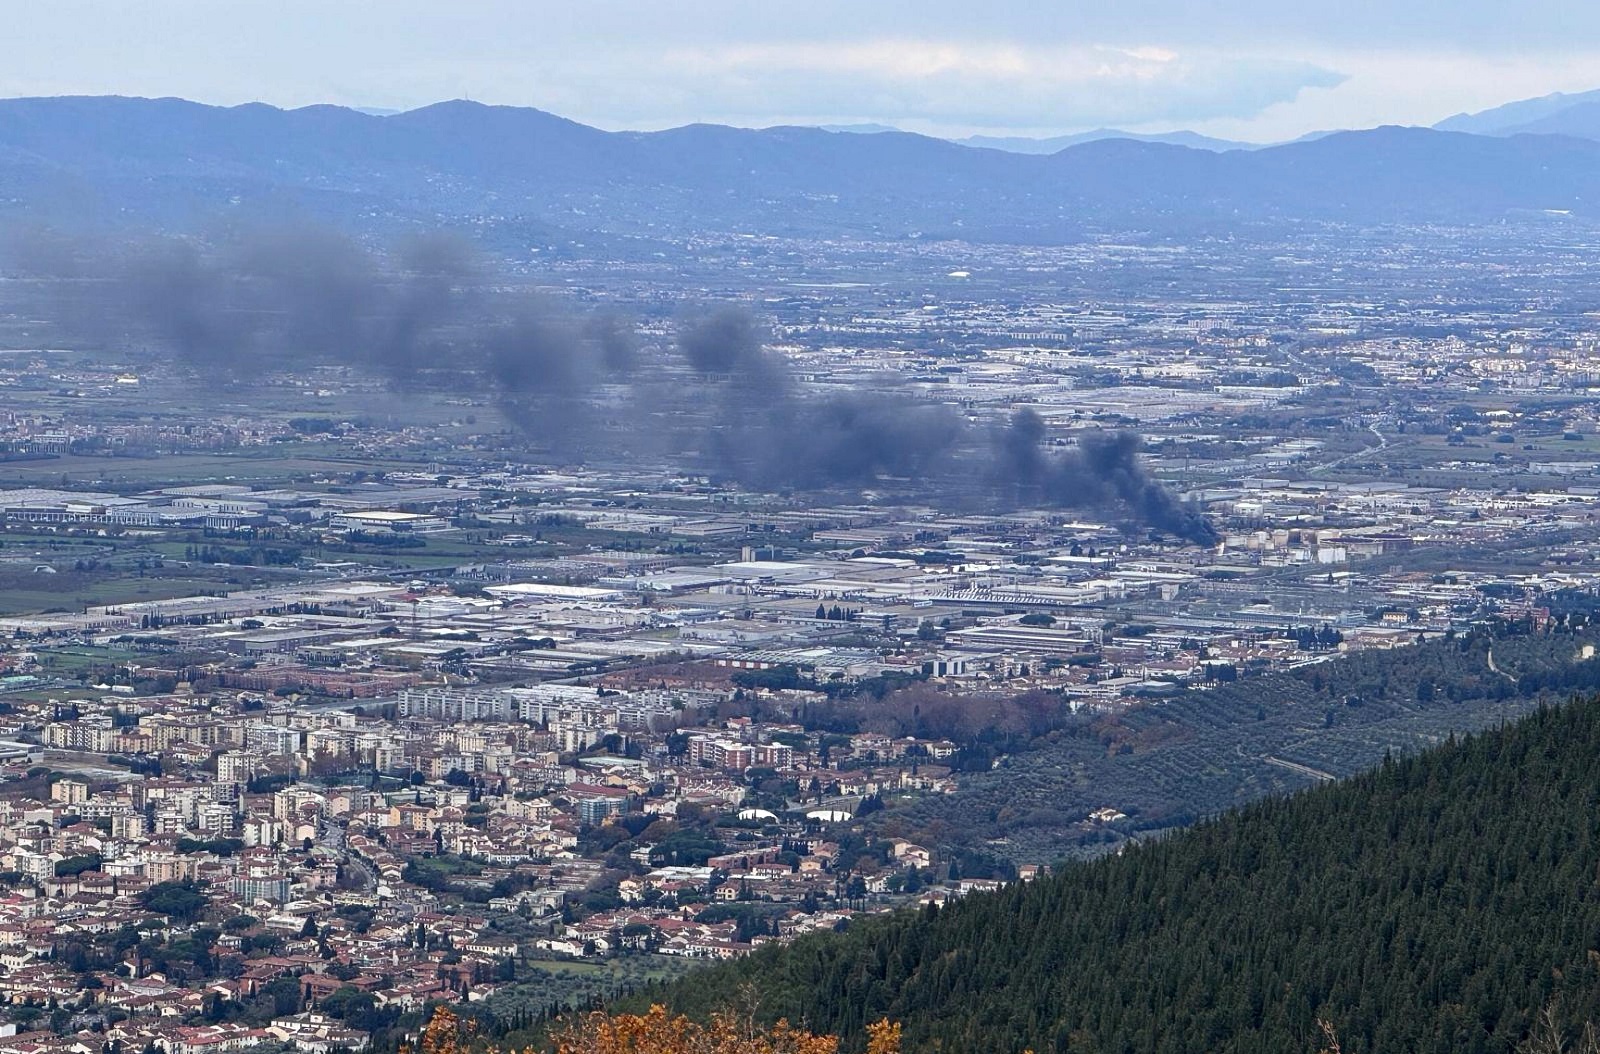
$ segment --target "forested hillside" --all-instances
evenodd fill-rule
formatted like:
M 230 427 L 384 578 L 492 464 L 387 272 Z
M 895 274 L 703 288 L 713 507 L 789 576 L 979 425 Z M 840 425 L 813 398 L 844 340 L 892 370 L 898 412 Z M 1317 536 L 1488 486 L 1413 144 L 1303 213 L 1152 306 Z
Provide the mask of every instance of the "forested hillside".
M 1227 1052 L 1270 1054 L 1318 1049 L 1319 1017 L 1335 1025 L 1346 1053 L 1462 1054 L 1513 1049 L 1554 994 L 1572 1019 L 1594 1017 L 1600 992 L 1600 701 L 1539 710 L 1521 722 L 1295 796 L 1268 800 L 1116 857 L 1070 866 L 1052 878 L 953 905 L 858 923 L 845 933 L 809 938 L 692 976 L 651 996 L 690 1013 L 705 1014 L 746 981 L 758 986 L 765 1013 L 843 1035 L 859 1049 L 866 1024 L 886 1017 L 904 1023 L 906 1050 L 984 1051 Z

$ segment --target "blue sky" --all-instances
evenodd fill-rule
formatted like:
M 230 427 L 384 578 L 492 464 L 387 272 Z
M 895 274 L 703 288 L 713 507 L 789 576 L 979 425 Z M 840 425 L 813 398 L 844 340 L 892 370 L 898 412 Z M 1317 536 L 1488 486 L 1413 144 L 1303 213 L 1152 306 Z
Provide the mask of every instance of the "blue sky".
M 1600 5 L 1558 0 L 1341 0 L 1337 3 L 1195 0 L 918 2 L 734 0 L 430 0 L 0 0 L 8 44 L 0 71 L 0 95 L 105 94 L 176 95 L 219 104 L 259 100 L 289 107 L 317 102 L 402 109 L 450 98 L 535 106 L 603 127 L 659 128 L 698 120 L 743 124 L 880 122 L 937 134 L 1048 134 L 1109 125 L 1147 131 L 1188 127 L 1218 135 L 1266 141 L 1324 128 L 1432 122 L 1454 113 L 1544 93 L 1600 88 Z

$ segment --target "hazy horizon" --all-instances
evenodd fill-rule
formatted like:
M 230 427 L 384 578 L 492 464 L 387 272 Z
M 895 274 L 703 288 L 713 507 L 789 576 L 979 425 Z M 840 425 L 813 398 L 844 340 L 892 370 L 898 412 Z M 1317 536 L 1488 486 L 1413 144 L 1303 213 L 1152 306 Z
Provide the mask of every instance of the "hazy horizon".
M 1234 142 L 1254 146 L 1273 146 L 1332 132 L 1369 130 L 1380 126 L 1431 127 L 1449 118 L 1470 115 L 1514 103 L 1551 97 L 1583 95 L 1584 91 L 1555 91 L 1538 96 L 1510 98 L 1468 111 L 1456 111 L 1427 122 L 1384 120 L 1371 124 L 1318 127 L 1292 137 L 1265 139 L 1225 135 L 1196 126 L 1183 124 L 1150 126 L 1104 123 L 1061 129 L 929 129 L 918 127 L 919 122 L 836 121 L 826 118 L 800 118 L 769 121 L 747 120 L 693 120 L 644 124 L 620 124 L 589 121 L 533 103 L 498 102 L 467 96 L 434 99 L 412 106 L 392 107 L 361 103 L 321 100 L 284 104 L 268 99 L 222 101 L 171 94 L 108 92 L 26 93 L 0 95 L 0 101 L 58 98 L 118 98 L 156 100 L 169 99 L 221 108 L 261 105 L 287 111 L 331 105 L 376 117 L 394 116 L 460 101 L 488 106 L 536 110 L 608 132 L 656 132 L 703 123 L 756 130 L 784 127 L 814 127 L 829 131 L 859 133 L 902 132 L 956 141 L 979 140 L 1008 141 L 1068 139 L 1110 132 L 1146 137 L 1193 135 L 1222 142 Z
M 1052 136 L 1108 127 L 1143 133 L 1185 129 L 1232 140 L 1278 141 L 1325 129 L 1422 124 L 1524 98 L 1600 87 L 1600 11 L 1574 11 L 1547 0 L 1519 7 L 1412 0 L 1331 11 L 1270 9 L 1255 0 L 1204 12 L 1163 0 L 1138 19 L 1076 5 L 1002 4 L 979 8 L 940 1 L 915 5 L 769 4 L 754 12 L 724 0 L 698 0 L 665 10 L 634 2 L 599 2 L 577 10 L 492 0 L 453 10 L 412 0 L 327 6 L 296 0 L 266 8 L 156 0 L 133 7 L 92 0 L 14 9 L 12 46 L 0 82 L 3 96 L 106 94 L 180 97 L 223 106 L 258 101 L 289 108 L 316 103 L 403 110 L 455 98 L 544 109 L 600 128 L 649 130 L 702 121 L 738 125 L 882 123 L 930 135 Z

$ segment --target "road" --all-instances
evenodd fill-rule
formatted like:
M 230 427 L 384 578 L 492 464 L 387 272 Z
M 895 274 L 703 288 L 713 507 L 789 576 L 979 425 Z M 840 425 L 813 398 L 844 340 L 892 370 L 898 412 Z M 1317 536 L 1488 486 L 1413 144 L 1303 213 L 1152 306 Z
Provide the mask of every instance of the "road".
M 325 825 L 322 841 L 325 846 L 335 851 L 343 852 L 344 862 L 360 871 L 363 877 L 363 892 L 375 890 L 379 883 L 378 877 L 365 860 L 353 853 L 345 851 L 346 833 L 343 827 L 330 823 Z
M 1338 778 L 1330 773 L 1301 764 L 1272 756 L 1262 756 L 1261 760 L 1267 763 L 1278 766 L 1320 781 L 1333 781 Z
M 1378 445 L 1374 447 L 1364 447 L 1359 450 L 1330 461 L 1311 467 L 1308 471 L 1312 473 L 1324 472 L 1341 466 L 1350 461 L 1383 451 L 1389 446 L 1389 440 L 1379 427 L 1379 422 L 1374 422 L 1368 425 L 1368 430 L 1378 439 Z

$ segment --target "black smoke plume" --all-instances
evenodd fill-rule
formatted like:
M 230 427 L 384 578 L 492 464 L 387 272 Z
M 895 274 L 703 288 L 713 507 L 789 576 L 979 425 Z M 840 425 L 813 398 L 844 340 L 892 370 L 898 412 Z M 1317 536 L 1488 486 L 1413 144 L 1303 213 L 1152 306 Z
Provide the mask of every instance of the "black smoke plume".
M 584 317 L 494 273 L 464 242 L 443 236 L 417 239 L 378 255 L 326 230 L 292 229 L 238 233 L 204 249 L 188 240 L 153 240 L 108 252 L 35 235 L 15 242 L 14 276 L 36 293 L 31 307 L 84 341 L 138 350 L 188 369 L 202 382 L 240 385 L 270 373 L 335 364 L 383 377 L 399 390 L 474 390 L 490 395 L 506 417 L 544 456 L 587 461 L 666 461 L 774 492 L 865 489 L 889 484 L 944 504 L 993 508 L 1072 507 L 1117 510 L 1150 527 L 1201 544 L 1216 540 L 1204 516 L 1146 473 L 1139 460 L 1140 439 L 1131 433 L 1090 432 L 1072 448 L 1048 449 L 1044 421 L 1027 409 L 999 428 L 977 427 L 953 407 L 878 387 L 828 395 L 800 383 L 751 313 L 728 306 L 681 319 L 669 345 L 647 348 L 633 323 L 610 309 Z
M 1135 433 L 1124 431 L 1092 431 L 1081 436 L 1077 446 L 1049 455 L 1044 448 L 1045 424 L 1035 411 L 1025 409 L 1017 412 L 993 443 L 989 477 L 1001 494 L 1019 505 L 1032 507 L 1077 506 L 1096 508 L 1123 507 L 1143 524 L 1202 545 L 1216 544 L 1217 534 L 1197 507 L 1186 503 L 1146 472 L 1137 458 L 1143 442 Z

